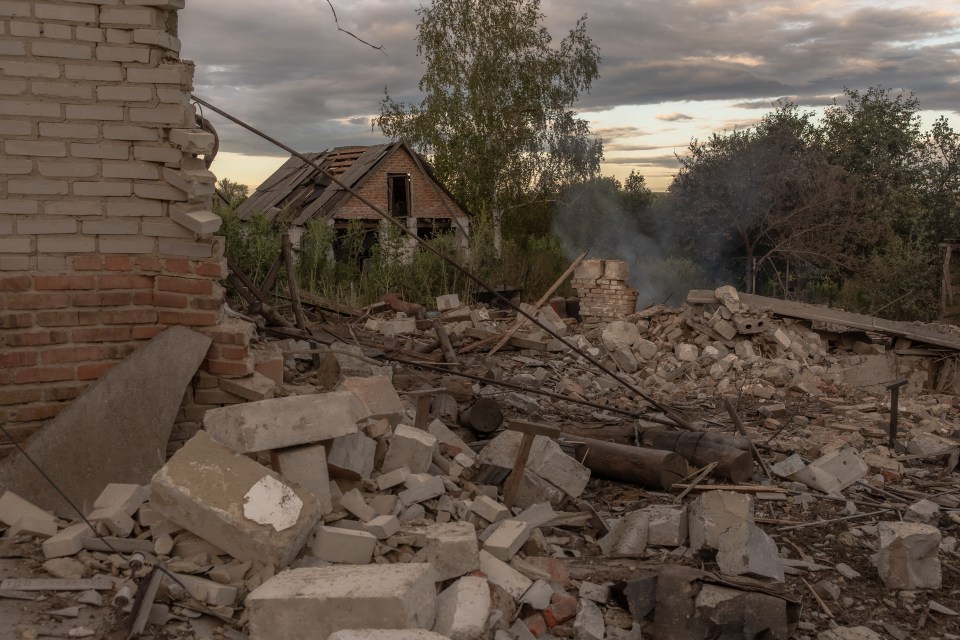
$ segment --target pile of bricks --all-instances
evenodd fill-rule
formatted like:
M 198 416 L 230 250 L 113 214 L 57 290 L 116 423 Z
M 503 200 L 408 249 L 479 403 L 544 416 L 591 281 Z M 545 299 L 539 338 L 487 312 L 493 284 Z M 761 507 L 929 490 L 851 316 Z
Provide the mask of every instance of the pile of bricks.
M 638 292 L 626 284 L 629 274 L 629 265 L 625 261 L 593 259 L 586 260 L 575 270 L 572 282 L 573 288 L 577 290 L 580 302 L 580 313 L 587 329 L 594 328 L 611 321 L 623 318 L 636 310 Z

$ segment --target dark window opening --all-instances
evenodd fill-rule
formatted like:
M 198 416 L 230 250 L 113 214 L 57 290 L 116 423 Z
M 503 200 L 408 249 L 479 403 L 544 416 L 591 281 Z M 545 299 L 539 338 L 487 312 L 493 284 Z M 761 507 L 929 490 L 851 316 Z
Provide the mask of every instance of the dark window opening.
M 411 197 L 411 180 L 409 174 L 388 174 L 388 206 L 390 215 L 397 217 L 406 217 L 410 215 L 412 206 Z
M 452 220 L 448 218 L 421 218 L 417 220 L 417 234 L 421 239 L 428 240 L 443 234 L 449 233 L 452 228 Z

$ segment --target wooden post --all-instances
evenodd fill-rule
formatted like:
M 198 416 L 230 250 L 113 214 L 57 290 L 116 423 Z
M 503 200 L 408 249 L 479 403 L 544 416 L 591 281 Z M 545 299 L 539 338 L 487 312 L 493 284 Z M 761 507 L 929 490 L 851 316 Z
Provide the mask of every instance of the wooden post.
M 429 419 L 431 404 L 435 395 L 446 390 L 442 388 L 431 388 L 429 389 L 412 391 L 407 394 L 416 398 L 416 412 L 414 422 L 414 428 L 426 431 Z
M 302 330 L 306 330 L 306 324 L 302 306 L 300 301 L 299 290 L 296 280 L 295 268 L 292 251 L 292 245 L 288 233 L 282 234 L 282 250 L 287 273 L 289 290 L 296 321 L 296 326 Z
M 436 318 L 433 322 L 433 327 L 438 339 L 443 355 L 445 362 L 452 364 L 459 364 L 456 352 L 453 348 L 448 334 L 440 321 Z
M 527 460 L 534 440 L 537 435 L 542 435 L 548 437 L 555 437 L 562 433 L 559 428 L 548 425 L 519 421 L 513 421 L 507 426 L 509 430 L 517 431 L 523 434 L 520 449 L 511 472 L 504 485 L 503 493 L 505 506 L 511 509 L 515 501 Z
M 582 262 L 588 253 L 584 252 L 575 259 L 568 268 L 543 295 L 535 304 L 531 310 L 530 315 L 535 317 L 539 310 Z M 527 322 L 527 318 L 521 315 L 517 318 L 515 323 L 489 352 L 487 356 L 491 356 L 499 350 L 516 332 L 522 326 Z
M 768 478 L 773 480 L 774 476 L 771 471 L 766 462 L 760 455 L 753 441 L 751 440 L 741 419 L 729 398 L 724 398 L 724 404 L 725 408 L 734 423 L 735 427 L 740 435 L 747 438 L 749 442 L 751 452 L 754 459 L 760 464 Z

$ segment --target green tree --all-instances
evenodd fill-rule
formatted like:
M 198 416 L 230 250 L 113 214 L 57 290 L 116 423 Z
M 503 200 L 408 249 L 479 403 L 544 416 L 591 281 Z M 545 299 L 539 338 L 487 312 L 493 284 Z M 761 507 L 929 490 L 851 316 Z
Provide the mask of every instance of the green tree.
M 231 180 L 227 178 L 222 178 L 217 183 L 216 187 L 219 194 L 215 199 L 218 204 L 228 207 L 235 210 L 247 197 L 249 188 L 247 186 Z
M 584 15 L 555 48 L 545 26 L 539 0 L 434 0 L 430 6 L 419 8 L 418 55 L 424 59 L 425 71 L 418 88 L 426 95 L 419 104 L 397 103 L 386 92 L 375 125 L 392 139 L 403 139 L 431 158 L 438 176 L 472 213 L 492 217 L 495 245 L 500 245 L 500 221 L 504 214 L 558 191 L 558 186 L 597 175 L 602 157 L 602 141 L 592 136 L 588 125 L 572 108 L 582 92 L 587 92 L 599 74 L 600 50 L 588 35 Z
M 685 254 L 710 272 L 726 278 L 735 277 L 731 266 L 739 261 L 743 289 L 755 293 L 759 271 L 768 269 L 784 294 L 792 285 L 786 269 L 800 266 L 838 269 L 849 266 L 845 246 L 862 232 L 857 219 L 842 215 L 842 210 L 849 202 L 851 192 L 843 170 L 828 164 L 811 113 L 800 112 L 794 104 L 781 103 L 754 128 L 713 135 L 705 141 L 692 141 L 687 155 L 679 158 L 681 167 L 669 189 L 669 206 L 674 212 L 678 240 Z

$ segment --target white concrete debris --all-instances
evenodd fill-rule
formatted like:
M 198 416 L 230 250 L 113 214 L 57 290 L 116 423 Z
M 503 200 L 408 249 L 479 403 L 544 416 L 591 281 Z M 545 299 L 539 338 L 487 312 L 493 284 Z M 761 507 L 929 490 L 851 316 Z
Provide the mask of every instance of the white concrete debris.
M 880 522 L 877 528 L 879 536 L 879 551 L 877 559 L 877 567 L 881 579 L 888 588 L 913 590 L 922 589 L 939 589 L 942 581 L 939 548 L 941 537 L 940 530 L 931 525 L 909 522 Z
M 292 527 L 297 523 L 303 506 L 303 502 L 292 489 L 272 476 L 267 475 L 254 484 L 244 496 L 243 512 L 245 517 L 257 523 L 272 526 L 276 532 L 283 531 Z

